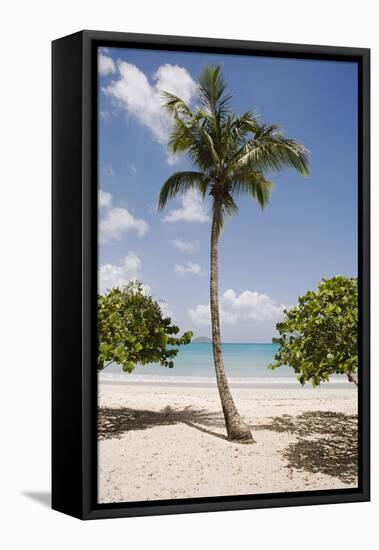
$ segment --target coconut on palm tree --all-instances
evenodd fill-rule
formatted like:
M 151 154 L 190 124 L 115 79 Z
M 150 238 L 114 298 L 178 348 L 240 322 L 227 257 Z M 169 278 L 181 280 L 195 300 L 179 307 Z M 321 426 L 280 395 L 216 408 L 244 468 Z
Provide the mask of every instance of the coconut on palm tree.
M 173 153 L 186 153 L 195 170 L 176 172 L 169 177 L 160 190 L 158 209 L 163 209 L 169 199 L 193 189 L 198 190 L 204 199 L 208 195 L 212 201 L 212 221 L 210 241 L 210 302 L 213 352 L 216 377 L 229 440 L 244 442 L 254 442 L 251 431 L 239 414 L 230 391 L 224 368 L 221 341 L 218 289 L 218 244 L 225 217 L 237 212 L 236 200 L 242 193 L 255 200 L 263 208 L 269 201 L 272 184 L 264 175 L 267 170 L 277 171 L 286 167 L 292 167 L 303 175 L 308 175 L 308 163 L 307 152 L 301 144 L 282 135 L 277 126 L 262 124 L 252 111 L 237 115 L 231 111 L 231 96 L 226 94 L 226 83 L 223 78 L 219 66 L 206 66 L 198 81 L 198 105 L 192 110 L 181 98 L 163 91 L 164 108 L 172 114 L 174 123 L 168 146 Z

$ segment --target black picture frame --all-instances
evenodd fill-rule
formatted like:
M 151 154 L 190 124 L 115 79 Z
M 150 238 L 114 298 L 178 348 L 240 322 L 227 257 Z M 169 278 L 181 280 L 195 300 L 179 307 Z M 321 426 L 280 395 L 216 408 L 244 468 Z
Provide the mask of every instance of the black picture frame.
M 90 519 L 153 515 L 366 501 L 370 499 L 370 187 L 370 49 L 308 45 L 92 31 L 85 30 L 52 42 L 52 116 L 53 244 L 52 341 L 52 508 L 81 519 Z M 358 103 L 359 160 L 358 164 L 359 194 L 358 208 L 359 308 L 359 358 L 361 372 L 359 390 L 359 485 L 357 489 L 347 489 L 246 496 L 204 498 L 112 504 L 97 504 L 96 494 L 97 476 L 97 440 L 96 433 L 97 399 L 96 348 L 97 232 L 97 51 L 99 46 L 224 53 L 246 55 L 325 60 L 353 61 L 358 64 L 359 86 Z

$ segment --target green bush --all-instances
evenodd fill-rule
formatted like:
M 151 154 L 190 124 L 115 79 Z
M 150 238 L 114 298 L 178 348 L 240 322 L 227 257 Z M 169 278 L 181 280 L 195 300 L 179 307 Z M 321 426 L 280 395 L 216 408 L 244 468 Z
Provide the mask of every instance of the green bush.
M 112 288 L 104 295 L 98 295 L 98 346 L 97 369 L 101 370 L 110 363 L 114 362 L 120 365 L 125 372 L 132 372 L 137 364 L 159 363 L 163 366 L 171 368 L 174 366 L 173 360 L 177 355 L 179 346 L 190 343 L 192 336 L 192 332 L 186 332 L 181 336 L 176 336 L 179 332 L 179 327 L 171 324 L 171 319 L 163 315 L 159 303 L 145 293 L 142 283 L 137 281 L 133 281 L 121 288 Z
M 293 368 L 301 385 L 309 381 L 316 387 L 322 382 L 328 381 L 331 374 L 345 374 L 351 382 L 357 383 L 355 375 L 358 370 L 358 289 L 357 278 L 348 278 L 344 276 L 337 276 L 330 279 L 323 279 L 318 286 L 318 291 L 310 291 L 300 297 L 298 305 L 285 312 L 285 320 L 275 325 L 280 336 L 273 338 L 273 342 L 280 346 L 274 358 L 274 363 L 268 367 L 274 369 L 284 365 Z

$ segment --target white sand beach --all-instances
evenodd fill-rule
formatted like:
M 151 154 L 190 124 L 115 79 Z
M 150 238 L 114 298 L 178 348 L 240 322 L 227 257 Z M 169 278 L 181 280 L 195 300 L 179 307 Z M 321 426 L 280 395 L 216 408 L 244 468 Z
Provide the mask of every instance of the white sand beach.
M 251 427 L 256 443 L 249 445 L 232 443 L 226 439 L 223 417 L 216 387 L 162 386 L 147 384 L 103 383 L 99 386 L 99 502 L 103 503 L 245 494 L 347 488 L 356 487 L 357 478 L 357 391 L 355 387 L 302 388 L 296 385 L 286 388 L 234 388 L 233 393 L 240 412 Z

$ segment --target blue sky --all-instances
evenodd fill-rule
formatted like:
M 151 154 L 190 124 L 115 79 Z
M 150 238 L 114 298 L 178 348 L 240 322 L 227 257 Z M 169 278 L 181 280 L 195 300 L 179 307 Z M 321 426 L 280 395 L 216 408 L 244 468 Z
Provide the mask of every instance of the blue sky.
M 304 178 L 289 170 L 267 175 L 276 184 L 270 203 L 263 211 L 248 197 L 240 197 L 238 214 L 227 221 L 220 243 L 220 294 L 223 341 L 228 342 L 269 342 L 275 333 L 275 324 L 281 318 L 283 306 L 295 305 L 299 296 L 309 289 L 314 289 L 321 278 L 342 274 L 354 277 L 357 273 L 357 67 L 354 63 L 124 49 L 99 50 L 99 280 L 101 290 L 134 278 L 142 280 L 154 297 L 165 301 L 164 306 L 182 330 L 192 330 L 197 335 L 210 335 L 209 314 L 209 248 L 210 228 L 208 207 L 194 194 L 172 201 L 163 213 L 157 213 L 156 205 L 160 187 L 171 173 L 190 167 L 185 158 L 172 159 L 165 146 L 170 127 L 170 120 L 160 107 L 160 90 L 165 89 L 181 96 L 192 105 L 196 102 L 196 79 L 206 63 L 220 63 L 233 97 L 233 108 L 237 113 L 253 108 L 260 114 L 262 121 L 280 125 L 286 136 L 302 142 L 311 153 L 311 177 Z

